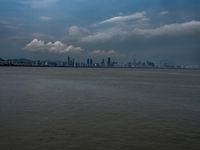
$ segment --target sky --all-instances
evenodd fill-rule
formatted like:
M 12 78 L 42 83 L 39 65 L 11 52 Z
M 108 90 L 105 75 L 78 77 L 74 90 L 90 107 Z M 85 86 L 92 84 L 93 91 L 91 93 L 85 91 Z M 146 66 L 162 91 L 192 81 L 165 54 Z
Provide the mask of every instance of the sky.
M 133 59 L 144 61 L 149 60 L 158 63 L 166 62 L 167 63 L 183 65 L 200 65 L 200 0 L 109 0 L 0 0 L 0 58 L 22 58 L 37 59 L 66 60 L 68 55 L 83 60 L 89 57 L 99 60 L 105 57 L 109 57 L 121 61 L 129 61 Z

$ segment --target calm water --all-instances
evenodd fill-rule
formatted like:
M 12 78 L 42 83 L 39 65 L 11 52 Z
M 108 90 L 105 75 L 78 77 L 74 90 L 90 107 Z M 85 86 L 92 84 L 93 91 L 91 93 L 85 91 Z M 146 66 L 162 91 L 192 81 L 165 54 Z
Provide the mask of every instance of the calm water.
M 0 70 L 0 150 L 200 150 L 200 71 L 182 70 L 142 70 L 120 69 L 78 69 L 56 68 L 10 68 L 2 67 Z

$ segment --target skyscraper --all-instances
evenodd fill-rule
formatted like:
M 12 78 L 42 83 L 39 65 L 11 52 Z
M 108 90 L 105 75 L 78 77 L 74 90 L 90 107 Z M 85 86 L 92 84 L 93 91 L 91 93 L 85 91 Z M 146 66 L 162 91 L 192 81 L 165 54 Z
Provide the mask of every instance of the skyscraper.
M 108 67 L 112 66 L 111 65 L 111 59 L 112 58 L 108 57 L 107 64 Z
M 91 65 L 90 64 L 90 59 L 88 57 L 87 62 L 87 66 Z
M 105 60 L 103 58 L 101 62 L 101 67 L 105 67 Z
M 71 60 L 69 55 L 68 58 L 67 64 L 70 66 L 71 64 Z
M 93 66 L 93 59 L 90 59 L 90 66 Z

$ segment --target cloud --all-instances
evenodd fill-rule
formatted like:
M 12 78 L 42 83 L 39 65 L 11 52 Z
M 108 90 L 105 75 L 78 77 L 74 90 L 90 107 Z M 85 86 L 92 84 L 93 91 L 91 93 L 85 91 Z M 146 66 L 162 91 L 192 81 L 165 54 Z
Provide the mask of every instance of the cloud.
M 89 35 L 85 37 L 81 38 L 81 42 L 87 42 L 85 43 L 90 42 L 100 42 L 108 40 L 113 38 L 116 34 L 117 33 L 112 31 L 112 30 L 107 32 L 102 31 L 104 32 L 100 32 L 90 35 Z
M 48 21 L 53 19 L 53 18 L 46 16 L 40 16 L 39 19 L 43 21 Z
M 21 0 L 20 3 L 23 4 L 29 5 L 33 8 L 42 8 L 47 7 L 55 3 L 56 2 L 60 1 L 58 0 Z
M 116 28 L 112 27 L 108 29 L 104 30 L 101 31 L 81 38 L 81 42 L 91 43 L 96 42 L 104 42 L 115 38 L 116 39 L 122 39 L 124 40 L 133 37 L 141 37 L 148 38 L 160 36 L 176 36 L 185 35 L 183 36 L 192 35 L 199 35 L 200 31 L 200 21 L 192 21 L 183 23 L 167 24 L 159 27 L 153 28 L 142 28 L 131 26 L 127 27 L 121 26 Z
M 19 26 L 17 25 L 15 25 L 9 22 L 4 20 L 0 20 L 0 27 L 2 27 L 6 29 L 8 29 L 15 30 L 19 28 Z
M 160 12 L 160 14 L 161 16 L 169 14 L 169 12 L 167 11 L 164 11 Z
M 95 50 L 90 53 L 92 55 L 96 55 L 105 56 L 116 55 L 117 54 L 115 50 L 107 50 L 109 51 L 101 50 Z
M 105 20 L 99 23 L 100 24 L 115 23 L 125 22 L 130 21 L 148 21 L 149 19 L 146 15 L 146 13 L 144 12 L 138 12 L 130 15 L 124 16 L 118 16 L 108 19 Z
M 92 57 L 97 58 L 101 58 L 110 57 L 120 59 L 126 57 L 126 55 L 119 52 L 113 49 L 109 50 L 105 50 L 99 49 L 101 50 L 95 50 L 90 52 L 89 55 Z
M 180 23 L 165 25 L 157 28 L 151 29 L 140 29 L 138 28 L 133 30 L 132 33 L 134 35 L 140 35 L 148 37 L 160 36 L 171 35 L 192 35 L 200 33 L 200 21 L 189 21 L 191 22 Z
M 69 45 L 65 44 L 60 41 L 52 42 L 45 43 L 44 41 L 36 39 L 33 39 L 31 42 L 26 45 L 25 49 L 27 50 L 34 51 L 32 52 L 37 51 L 41 52 L 58 53 L 62 53 L 60 54 L 67 53 L 79 53 L 83 51 L 83 49 L 79 47 L 74 47 L 73 45 Z
M 40 38 L 45 39 L 52 39 L 50 40 L 54 39 L 54 36 L 44 33 L 43 33 L 35 32 L 37 33 L 33 33 L 32 32 L 31 37 L 35 39 L 35 38 L 38 39 L 42 39 Z
M 81 33 L 81 29 L 77 26 L 71 26 L 70 28 L 69 26 L 68 32 L 70 36 L 79 36 Z
M 120 26 L 112 27 L 114 26 L 110 27 L 106 29 L 102 29 L 101 31 L 96 31 L 98 32 L 91 33 L 88 35 L 81 37 L 80 42 L 87 43 L 106 42 L 114 38 L 119 39 L 124 39 L 125 35 L 129 34 L 126 32 L 130 32 L 126 27 L 128 26 Z

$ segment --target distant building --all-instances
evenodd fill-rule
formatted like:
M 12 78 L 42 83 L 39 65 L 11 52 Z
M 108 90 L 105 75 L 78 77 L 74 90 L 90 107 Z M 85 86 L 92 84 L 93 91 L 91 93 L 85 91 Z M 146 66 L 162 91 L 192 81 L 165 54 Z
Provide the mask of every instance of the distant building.
M 87 61 L 86 65 L 87 64 L 88 67 L 90 64 L 90 59 L 88 57 Z
M 105 67 L 105 60 L 103 58 L 101 62 L 101 67 Z
M 108 67 L 111 67 L 111 59 L 112 58 L 108 57 L 107 64 Z
M 70 67 L 71 64 L 71 60 L 69 56 L 68 55 L 67 63 Z
M 90 66 L 93 66 L 93 59 L 90 59 Z
M 87 61 L 87 66 L 89 67 L 93 66 L 93 59 L 92 58 L 88 58 Z

